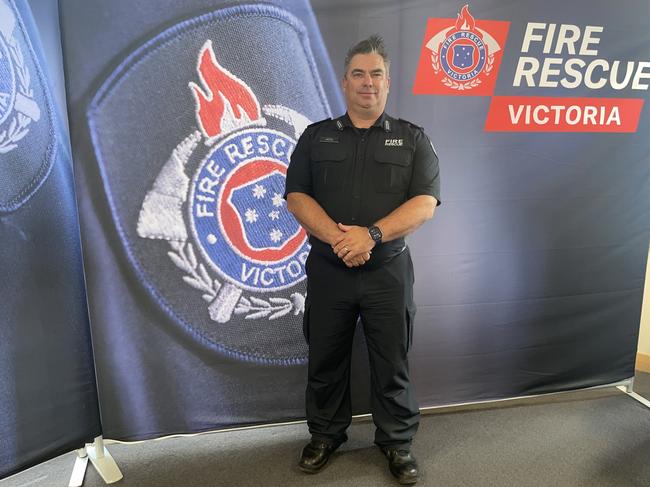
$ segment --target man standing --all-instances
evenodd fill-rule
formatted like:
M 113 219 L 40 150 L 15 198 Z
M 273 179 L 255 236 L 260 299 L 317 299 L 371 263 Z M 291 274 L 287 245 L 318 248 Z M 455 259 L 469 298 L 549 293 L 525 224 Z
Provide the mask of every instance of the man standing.
M 412 339 L 412 327 L 415 310 L 413 299 L 413 265 L 403 237 L 432 217 L 439 200 L 439 173 L 437 156 L 422 129 L 408 122 L 395 119 L 384 113 L 390 83 L 388 58 L 381 36 L 372 36 L 351 48 L 346 57 L 342 84 L 348 112 L 336 120 L 329 119 L 310 125 L 299 139 L 288 170 L 285 195 L 289 209 L 310 235 L 311 251 L 306 263 L 308 283 L 303 332 L 309 344 L 308 386 L 306 392 L 306 414 L 312 439 L 302 452 L 299 468 L 314 474 L 326 464 L 332 452 L 348 439 L 345 432 L 351 421 L 350 376 L 351 350 L 355 327 L 359 316 L 363 324 L 370 358 L 373 420 L 376 426 L 375 442 L 388 459 L 390 471 L 400 483 L 411 484 L 418 480 L 417 463 L 409 449 L 419 422 L 419 410 L 409 378 L 407 355 Z

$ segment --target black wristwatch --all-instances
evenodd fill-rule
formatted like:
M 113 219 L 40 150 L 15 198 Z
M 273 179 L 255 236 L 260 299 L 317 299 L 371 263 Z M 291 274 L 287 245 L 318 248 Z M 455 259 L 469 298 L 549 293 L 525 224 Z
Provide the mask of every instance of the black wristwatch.
M 379 227 L 375 226 L 370 226 L 368 230 L 370 237 L 374 240 L 376 244 L 380 244 L 382 240 L 383 235 Z

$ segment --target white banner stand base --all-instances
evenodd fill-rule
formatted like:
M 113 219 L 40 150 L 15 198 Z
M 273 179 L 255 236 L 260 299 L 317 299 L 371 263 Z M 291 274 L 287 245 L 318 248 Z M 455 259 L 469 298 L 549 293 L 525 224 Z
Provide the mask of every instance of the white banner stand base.
M 87 467 L 87 464 L 89 459 L 85 447 L 76 451 L 78 455 L 76 459 L 70 479 L 69 483 L 69 487 L 82 487 L 84 478 Z
M 644 405 L 650 409 L 650 401 L 638 394 L 634 392 L 633 388 L 634 382 L 634 378 L 631 378 L 628 382 L 624 384 L 616 387 L 620 390 L 626 394 L 630 397 L 636 400 Z
M 77 455 L 69 483 L 69 487 L 82 487 L 89 459 L 106 484 L 110 484 L 121 480 L 123 476 L 116 463 L 104 445 L 103 436 L 95 437 L 94 443 L 90 444 L 86 444 L 84 448 L 77 450 Z

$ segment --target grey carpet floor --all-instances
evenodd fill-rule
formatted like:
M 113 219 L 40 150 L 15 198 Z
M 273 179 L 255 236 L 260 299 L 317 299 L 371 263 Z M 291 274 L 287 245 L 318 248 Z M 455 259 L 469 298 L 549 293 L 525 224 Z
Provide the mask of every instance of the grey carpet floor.
M 413 449 L 421 465 L 423 476 L 418 485 L 451 487 L 484 486 L 507 487 L 650 486 L 650 409 L 614 388 L 607 388 L 454 409 L 443 409 L 423 416 Z M 308 436 L 304 423 L 151 441 L 133 444 L 112 444 L 107 446 L 125 476 L 115 487 L 294 486 L 337 486 L 346 487 L 395 486 L 382 455 L 372 444 L 373 426 L 370 421 L 356 421 L 349 429 L 349 440 L 333 457 L 331 463 L 318 475 L 303 474 L 296 467 L 297 457 Z M 67 486 L 75 455 L 68 453 L 0 482 L 1 487 L 60 487 Z M 635 382 L 635 391 L 650 399 L 650 374 L 638 373 Z M 95 470 L 89 467 L 84 485 L 90 487 L 105 485 Z

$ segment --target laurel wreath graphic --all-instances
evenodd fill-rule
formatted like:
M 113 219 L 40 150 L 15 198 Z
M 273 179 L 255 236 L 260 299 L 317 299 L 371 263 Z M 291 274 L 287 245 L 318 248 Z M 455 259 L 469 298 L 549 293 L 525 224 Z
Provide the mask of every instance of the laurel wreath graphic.
M 490 54 L 487 59 L 486 66 L 484 70 L 487 76 L 488 75 L 489 75 L 492 70 L 494 66 L 494 54 Z
M 168 251 L 168 255 L 175 265 L 186 273 L 183 277 L 183 281 L 192 287 L 204 293 L 202 296 L 205 301 L 210 302 L 216 297 L 218 290 L 221 286 L 220 282 L 212 280 L 203 263 L 198 262 L 194 249 L 191 243 L 187 242 L 170 242 L 171 247 L 177 252 Z
M 292 299 L 280 298 L 270 298 L 268 302 L 255 296 L 250 296 L 250 300 L 243 296 L 234 311 L 237 314 L 242 314 L 253 312 L 245 316 L 245 319 L 253 319 L 266 317 L 270 320 L 274 320 L 286 315 L 293 310 L 295 316 L 304 310 L 304 297 L 299 293 L 293 293 L 291 296 Z
M 169 242 L 173 250 L 166 252 L 174 264 L 184 272 L 183 281 L 192 287 L 202 292 L 202 298 L 207 302 L 212 302 L 216 297 L 221 285 L 219 281 L 211 278 L 203 263 L 198 261 L 192 243 L 186 242 Z M 273 297 L 267 301 L 254 296 L 241 297 L 235 308 L 234 313 L 238 315 L 245 315 L 244 319 L 254 319 L 267 317 L 271 321 L 286 315 L 292 311 L 296 315 L 304 311 L 305 303 L 305 297 L 300 293 L 292 293 L 290 299 Z
M 8 128 L 0 133 L 0 153 L 7 153 L 17 147 L 17 142 L 23 138 L 28 133 L 27 126 L 31 123 L 32 119 L 22 113 L 17 112 L 13 117 Z M 14 62 L 19 83 L 19 91 L 24 97 L 32 98 L 34 92 L 30 87 L 30 75 L 25 65 L 23 56 L 16 40 L 13 37 L 8 43 L 10 54 Z
M 440 66 L 438 58 L 439 58 L 438 53 L 438 51 L 432 51 L 431 58 L 431 64 L 433 69 L 436 74 L 440 71 Z
M 447 87 L 461 91 L 471 89 L 480 85 L 483 82 L 478 78 L 474 78 L 473 80 L 465 82 L 457 82 L 445 76 L 441 81 Z M 432 51 L 431 58 L 431 63 L 433 70 L 437 75 L 440 71 L 440 67 L 438 51 Z M 490 54 L 487 58 L 484 70 L 486 76 L 490 74 L 494 67 L 494 54 Z
M 481 80 L 477 78 L 467 82 L 460 83 L 452 80 L 448 78 L 443 78 L 442 81 L 443 84 L 453 89 L 461 91 L 470 89 L 475 87 L 481 84 Z

